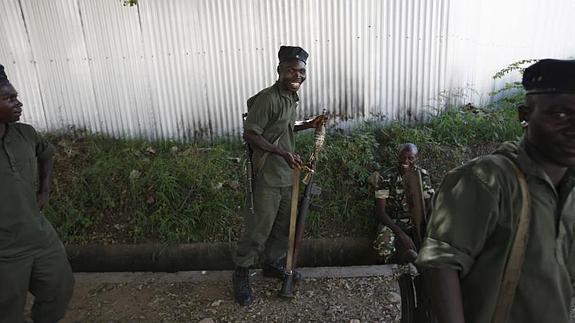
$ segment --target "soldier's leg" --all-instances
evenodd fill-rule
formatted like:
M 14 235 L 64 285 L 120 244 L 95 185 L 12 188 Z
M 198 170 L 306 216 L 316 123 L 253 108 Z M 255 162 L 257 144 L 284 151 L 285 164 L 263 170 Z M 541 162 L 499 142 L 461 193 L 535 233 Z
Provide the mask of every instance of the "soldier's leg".
M 244 231 L 240 240 L 238 243 L 236 251 L 234 255 L 234 262 L 239 267 L 249 267 L 255 264 L 264 248 L 273 226 L 280 204 L 281 197 L 280 188 L 269 187 L 256 183 L 254 193 L 254 214 L 250 214 L 248 210 L 245 215 L 245 220 Z
M 32 308 L 32 318 L 35 323 L 42 322 L 56 322 L 63 318 L 68 307 L 69 302 L 72 296 L 74 284 L 74 280 L 72 272 L 64 247 L 60 241 L 56 242 L 44 249 L 34 260 L 32 268 L 30 283 L 30 291 L 35 297 L 34 304 Z
M 284 258 L 287 254 L 289 229 L 291 213 L 291 186 L 289 187 L 282 187 L 280 191 L 281 200 L 280 201 L 276 217 L 268 239 L 266 243 L 264 254 L 264 259 L 265 263 L 271 263 L 276 262 Z
M 397 245 L 397 238 L 391 229 L 385 225 L 379 224 L 378 226 L 375 240 L 373 242 L 373 247 L 376 252 L 379 256 L 383 263 L 396 263 Z
M 0 260 L 0 323 L 17 323 L 24 322 L 24 311 L 29 284 L 30 275 L 33 261 L 31 257 L 15 261 Z
M 254 214 L 250 214 L 249 211 L 245 213 L 245 222 L 243 235 L 239 242 L 233 259 L 237 267 L 232 276 L 232 282 L 235 301 L 243 306 L 250 305 L 253 301 L 253 294 L 249 282 L 249 267 L 256 263 L 272 228 L 279 204 L 280 200 L 280 193 L 278 188 L 268 187 L 256 182 L 254 193 Z

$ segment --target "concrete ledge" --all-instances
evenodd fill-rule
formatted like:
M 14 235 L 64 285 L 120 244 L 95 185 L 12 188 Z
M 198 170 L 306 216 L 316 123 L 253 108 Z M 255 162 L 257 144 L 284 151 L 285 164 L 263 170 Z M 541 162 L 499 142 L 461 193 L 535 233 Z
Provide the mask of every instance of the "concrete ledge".
M 98 245 L 78 246 L 70 245 L 66 247 L 72 267 L 75 272 L 172 272 L 185 271 L 218 270 L 230 270 L 234 268 L 231 258 L 231 246 L 227 243 L 199 243 L 169 246 L 154 244 L 132 245 Z M 298 267 L 320 267 L 372 265 L 377 263 L 377 256 L 373 250 L 369 239 L 359 238 L 339 238 L 335 239 L 310 239 L 303 242 L 298 262 Z
M 232 273 L 232 271 L 182 271 L 184 272 L 168 273 L 138 272 L 134 273 L 120 272 L 98 273 L 75 273 L 76 281 L 80 282 L 103 283 L 141 283 L 145 282 L 166 283 L 194 282 L 221 281 L 230 281 Z M 373 266 L 326 267 L 308 267 L 298 268 L 304 279 L 315 278 L 352 278 L 382 276 L 389 276 L 393 274 L 398 265 L 375 265 Z M 250 280 L 255 281 L 262 279 L 271 279 L 262 277 L 260 270 L 254 270 L 251 274 Z

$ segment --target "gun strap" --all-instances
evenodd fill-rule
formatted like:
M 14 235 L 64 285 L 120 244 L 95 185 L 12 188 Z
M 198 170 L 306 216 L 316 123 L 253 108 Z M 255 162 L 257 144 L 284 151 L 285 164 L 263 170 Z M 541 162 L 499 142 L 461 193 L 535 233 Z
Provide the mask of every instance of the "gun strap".
M 525 252 L 528 240 L 528 236 L 530 224 L 530 197 L 525 176 L 515 163 L 508 159 L 514 167 L 520 187 L 522 198 L 522 204 L 516 230 L 509 255 L 506 264 L 493 318 L 493 323 L 503 323 L 508 321 L 510 309 L 514 299 L 520 276 L 524 260 Z

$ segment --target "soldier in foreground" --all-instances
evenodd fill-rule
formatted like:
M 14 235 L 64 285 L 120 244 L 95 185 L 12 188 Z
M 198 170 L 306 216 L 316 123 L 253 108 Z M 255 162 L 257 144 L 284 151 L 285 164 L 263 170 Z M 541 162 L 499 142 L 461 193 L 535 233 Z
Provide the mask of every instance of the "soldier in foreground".
M 302 161 L 295 151 L 295 132 L 306 129 L 319 127 L 325 122 L 324 117 L 320 116 L 308 121 L 296 123 L 297 106 L 299 101 L 297 92 L 306 78 L 306 62 L 309 54 L 300 47 L 281 46 L 278 53 L 279 63 L 277 70 L 279 77 L 275 84 L 261 91 L 247 101 L 248 113 L 244 125 L 244 139 L 252 149 L 251 164 L 253 172 L 253 211 L 246 212 L 244 232 L 239 242 L 233 258 L 236 266 L 232 279 L 235 301 L 241 305 L 250 305 L 253 301 L 253 294 L 249 284 L 249 268 L 256 265 L 261 254 L 264 258 L 263 275 L 283 279 L 285 272 L 285 258 L 288 245 L 292 176 L 292 168 L 302 167 Z M 294 272 L 294 278 L 298 280 L 299 274 Z
M 32 126 L 18 122 L 22 112 L 22 104 L 18 99 L 18 94 L 8 80 L 3 68 L 0 64 L 0 322 L 14 323 L 24 322 L 24 310 L 28 290 L 35 296 L 32 311 L 33 322 L 56 322 L 63 318 L 72 295 L 74 280 L 64 247 L 53 228 L 40 210 L 48 203 L 54 148 L 38 134 Z
M 575 61 L 542 60 L 525 69 L 522 82 L 527 92 L 524 105 L 518 107 L 519 119 L 524 129 L 524 135 L 520 142 L 505 142 L 492 154 L 477 158 L 451 171 L 445 178 L 437 194 L 426 237 L 416 263 L 428 268 L 434 288 L 434 308 L 440 322 L 466 322 L 470 323 L 507 322 L 537 323 L 544 322 L 569 323 L 569 309 L 573 293 L 575 216 Z

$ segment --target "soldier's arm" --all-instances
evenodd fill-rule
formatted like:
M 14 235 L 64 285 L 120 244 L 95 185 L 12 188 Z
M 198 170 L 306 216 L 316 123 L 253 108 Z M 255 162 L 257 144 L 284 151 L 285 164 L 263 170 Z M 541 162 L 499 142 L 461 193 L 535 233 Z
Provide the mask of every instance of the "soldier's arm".
M 398 232 L 402 231 L 389 216 L 385 210 L 386 204 L 386 198 L 382 197 L 380 197 L 375 199 L 375 205 L 376 203 L 375 210 L 376 218 L 384 225 L 388 227 L 396 234 L 398 234 Z
M 295 125 L 294 126 L 294 131 L 296 132 L 307 129 L 312 128 L 317 128 L 327 121 L 327 116 L 325 115 L 320 115 L 318 116 L 317 116 L 312 119 L 301 121 L 296 121 Z
M 38 159 L 39 189 L 37 195 L 38 206 L 42 209 L 48 202 L 49 198 L 51 178 L 53 166 L 53 157 L 51 156 L 44 159 Z
M 385 198 L 380 196 L 381 197 L 376 197 L 376 202 L 375 211 L 377 219 L 384 225 L 390 228 L 399 239 L 402 245 L 405 249 L 409 249 L 416 250 L 416 247 L 412 239 L 398 226 L 395 223 L 390 217 L 385 210 L 386 200 Z
M 53 165 L 53 156 L 55 151 L 54 147 L 37 133 L 34 131 L 36 142 L 36 154 L 38 173 L 38 177 L 39 183 L 37 195 L 37 202 L 40 209 L 41 209 L 48 203 L 50 191 Z
M 459 278 L 459 274 L 456 270 L 445 268 L 431 268 L 426 270 L 426 274 L 430 279 L 426 280 L 430 285 L 432 305 L 435 314 L 437 318 L 438 322 L 453 323 L 465 323 L 464 316 L 460 283 Z
M 498 201 L 499 191 L 477 175 L 482 168 L 475 168 L 471 165 L 452 170 L 444 179 L 435 199 L 435 203 L 427 229 L 427 233 L 415 263 L 420 268 L 430 277 L 430 288 L 432 295 L 432 304 L 440 322 L 464 322 L 460 278 L 468 274 L 482 250 L 486 241 L 496 225 L 498 216 Z
M 250 146 L 255 147 L 261 150 L 281 156 L 288 164 L 292 168 L 301 167 L 303 164 L 300 157 L 296 154 L 288 152 L 284 150 L 277 146 L 269 143 L 262 135 L 250 130 L 246 130 L 243 135 L 244 140 L 250 144 Z

